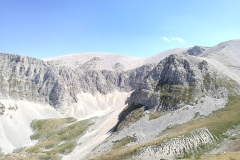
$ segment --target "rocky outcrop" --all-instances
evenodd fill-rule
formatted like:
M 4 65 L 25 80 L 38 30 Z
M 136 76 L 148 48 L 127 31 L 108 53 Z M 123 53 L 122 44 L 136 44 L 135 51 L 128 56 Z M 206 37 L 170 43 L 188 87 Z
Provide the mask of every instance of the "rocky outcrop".
M 221 98 L 228 95 L 227 86 L 220 82 L 223 76 L 219 76 L 216 72 L 206 61 L 197 59 L 193 57 L 185 57 L 177 55 L 170 55 L 170 56 L 161 61 L 152 71 L 147 74 L 139 88 L 132 93 L 128 101 L 128 106 L 135 105 L 143 105 L 147 109 L 156 111 L 160 111 L 175 110 L 187 104 L 193 104 L 198 103 L 198 99 L 203 96 L 207 95 L 211 97 Z
M 94 70 L 92 69 L 96 68 L 97 64 L 100 63 L 101 63 L 101 58 L 99 57 L 95 57 L 93 58 L 81 66 L 80 65 L 80 69 L 89 70 Z
M 119 71 L 123 71 L 125 67 L 124 66 L 123 64 L 119 63 L 115 63 L 112 67 L 112 69 Z
M 65 90 L 64 85 L 62 84 L 62 80 L 58 75 L 58 68 L 55 67 L 48 63 L 48 64 L 41 60 L 33 58 L 16 55 L 4 54 L 0 54 L 0 72 L 1 86 L 0 93 L 1 93 L 0 97 L 2 98 L 25 99 L 31 101 L 36 101 L 44 103 L 48 103 L 54 106 L 58 106 L 60 103 L 60 99 L 63 99 L 63 95 L 59 93 Z M 58 92 L 55 91 L 58 90 Z
M 197 56 L 201 54 L 205 51 L 205 48 L 200 46 L 195 46 L 187 50 L 186 54 L 190 55 Z

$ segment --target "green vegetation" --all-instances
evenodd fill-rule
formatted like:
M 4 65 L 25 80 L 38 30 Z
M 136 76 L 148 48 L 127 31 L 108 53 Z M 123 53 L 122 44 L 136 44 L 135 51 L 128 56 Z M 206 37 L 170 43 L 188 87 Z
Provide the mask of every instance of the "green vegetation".
M 232 96 L 238 94 L 237 89 L 239 89 L 240 87 L 238 83 L 231 79 L 228 79 L 224 77 L 222 78 L 218 78 L 215 84 L 215 89 L 220 89 L 218 88 L 223 87 L 227 89 L 231 96 L 232 94 Z
M 193 119 L 195 119 L 199 117 L 200 113 L 198 112 L 196 112 Z
M 130 119 L 131 124 L 136 122 L 142 118 L 144 114 L 145 109 L 143 107 L 138 109 L 137 109 L 130 113 L 132 114 L 128 116 L 128 119 Z
M 171 85 L 166 82 L 159 82 L 156 88 L 157 92 L 153 93 L 155 94 L 159 94 L 160 96 L 160 100 L 164 110 L 169 110 L 176 109 L 179 104 L 182 103 L 187 104 L 198 103 L 198 100 L 195 100 L 194 95 L 198 92 L 200 91 L 200 90 L 195 88 L 195 84 L 193 84 L 189 83 L 189 87 L 185 87 L 181 85 Z M 203 92 L 211 90 L 218 90 L 221 88 L 226 88 L 232 97 L 233 96 L 237 94 L 240 87 L 240 85 L 233 80 L 226 77 L 223 77 L 219 78 L 215 72 L 213 76 L 208 73 L 203 75 L 203 84 L 201 88 L 201 92 Z
M 136 136 L 128 136 L 126 137 L 125 137 L 119 140 L 114 141 L 113 143 L 114 143 L 112 148 L 115 149 L 123 147 L 132 142 L 136 142 L 137 140 Z
M 167 113 L 163 112 L 152 112 L 154 113 L 149 113 L 148 116 L 149 116 L 149 120 L 153 120 L 158 118 L 164 115 L 165 114 Z
M 212 79 L 211 81 L 211 77 L 207 74 L 206 74 L 204 75 L 203 76 L 203 81 L 205 88 L 205 89 L 209 90 L 211 85 Z
M 191 87 L 186 87 L 179 85 L 170 85 L 164 84 L 166 85 L 159 86 L 157 87 L 160 95 L 161 99 L 160 98 L 161 103 L 165 110 L 170 110 L 176 108 L 178 104 L 183 103 L 187 104 L 194 103 L 194 99 L 193 95 L 194 87 L 190 86 Z
M 17 159 L 22 159 L 20 158 L 27 159 L 53 159 L 53 160 L 57 159 L 61 159 L 61 155 L 65 155 L 71 152 L 77 144 L 77 141 L 85 132 L 92 124 L 89 120 L 77 121 L 76 119 L 72 118 L 64 118 L 62 119 L 56 119 L 36 120 L 32 121 L 31 126 L 34 132 L 35 132 L 30 138 L 33 140 L 38 140 L 37 144 L 31 147 L 18 150 L 11 154 L 6 155 L 5 154 L 4 159 L 12 159 L 13 157 L 17 157 Z M 27 155 L 28 158 L 22 158 Z
M 212 115 L 208 118 L 213 122 L 209 124 L 209 126 L 210 132 L 215 136 L 216 136 L 219 141 L 223 140 L 226 136 L 224 133 L 228 131 L 226 130 L 233 129 L 235 126 L 240 125 L 240 96 L 231 96 L 233 97 L 229 97 L 229 101 L 226 106 L 226 107 L 217 111 Z
M 197 159 L 204 160 L 239 160 L 240 154 L 240 152 L 228 152 L 226 153 L 216 154 L 212 155 L 208 155 L 201 157 L 200 157 Z M 186 159 L 183 160 L 193 160 L 197 158 L 186 158 Z
M 0 149 L 0 158 L 4 156 L 4 155 L 1 148 Z
M 70 124 L 76 121 L 76 119 L 71 117 L 68 118 L 60 119 L 54 119 L 40 120 L 36 120 L 32 121 L 31 126 L 31 127 L 35 133 L 31 136 L 31 139 L 34 140 L 36 139 L 41 140 L 45 138 L 47 139 L 48 138 L 55 134 L 56 130 L 63 131 L 59 129 L 63 128 L 62 127 L 68 124 Z

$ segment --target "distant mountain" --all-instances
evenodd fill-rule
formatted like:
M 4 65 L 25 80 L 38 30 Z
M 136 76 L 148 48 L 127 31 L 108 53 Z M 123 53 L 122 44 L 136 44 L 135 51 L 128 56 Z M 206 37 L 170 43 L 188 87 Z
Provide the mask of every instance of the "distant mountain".
M 54 65 L 59 66 L 67 66 L 73 68 L 71 69 L 79 68 L 87 70 L 99 70 L 124 71 L 131 70 L 150 63 L 160 63 L 158 62 L 167 56 L 171 54 L 180 54 L 187 50 L 185 49 L 171 49 L 173 50 L 166 51 L 151 57 L 144 58 L 140 58 L 123 55 L 114 54 L 108 53 L 86 53 L 74 54 L 58 57 L 44 59 L 44 61 L 53 63 Z
M 203 156 L 207 159 L 213 157 L 217 154 L 224 157 L 221 153 L 226 152 L 234 158 L 239 157 L 240 127 L 240 49 L 240 40 L 231 40 L 212 47 L 195 46 L 188 48 L 169 50 L 150 57 L 141 58 L 105 53 L 82 53 L 50 58 L 42 60 L 31 57 L 2 53 L 0 55 L 0 159 L 110 159 L 157 159 L 198 158 Z

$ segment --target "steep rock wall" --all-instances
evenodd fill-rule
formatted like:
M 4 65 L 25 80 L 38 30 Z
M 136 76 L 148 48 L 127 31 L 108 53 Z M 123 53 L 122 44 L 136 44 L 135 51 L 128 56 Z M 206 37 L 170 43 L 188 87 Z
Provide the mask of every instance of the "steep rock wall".
M 73 69 L 66 67 L 58 67 L 51 62 L 45 62 L 41 60 L 29 57 L 0 53 L 0 60 L 0 98 L 3 99 L 10 98 L 20 100 L 27 100 L 37 102 L 50 104 L 50 105 L 63 111 L 64 112 L 69 105 L 78 102 L 77 94 L 84 92 L 93 94 L 98 93 L 106 94 L 115 90 L 124 91 L 131 91 L 139 86 L 143 79 L 155 66 L 154 64 L 150 64 L 134 69 L 135 70 L 124 71 L 92 70 L 79 68 Z

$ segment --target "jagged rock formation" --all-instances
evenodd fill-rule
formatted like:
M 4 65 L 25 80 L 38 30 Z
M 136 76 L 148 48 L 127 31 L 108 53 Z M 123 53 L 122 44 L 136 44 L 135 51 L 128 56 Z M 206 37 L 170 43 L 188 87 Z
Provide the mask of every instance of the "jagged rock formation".
M 222 88 L 222 86 L 217 86 L 218 82 L 218 78 L 216 72 L 208 64 L 205 60 L 201 61 L 198 59 L 194 59 L 194 57 L 186 57 L 175 55 L 171 55 L 162 61 L 145 77 L 143 82 L 138 89 L 133 92 L 128 102 L 129 106 L 134 105 L 140 105 L 144 106 L 148 109 L 160 111 L 175 110 L 187 104 L 194 104 L 202 95 L 207 95 L 219 98 L 226 96 L 228 93 L 226 89 Z
M 115 63 L 113 67 L 111 67 L 115 70 L 122 71 L 124 70 L 124 65 L 120 63 L 116 63 L 116 65 Z
M 101 63 L 101 58 L 99 57 L 95 57 L 93 58 L 87 62 L 85 63 L 81 66 L 80 65 L 80 69 L 90 70 L 94 70 L 92 69 L 96 68 L 97 64 L 100 63 Z
M 125 72 L 102 70 L 91 70 L 91 68 L 78 68 L 74 69 L 67 67 L 60 67 L 56 66 L 51 62 L 45 62 L 42 60 L 18 55 L 2 54 L 0 56 L 0 70 L 1 68 L 0 83 L 1 87 L 0 90 L 0 98 L 10 98 L 23 100 L 24 99 L 44 103 L 48 103 L 54 107 L 62 109 L 67 106 L 78 101 L 76 95 L 81 92 L 89 92 L 93 94 L 97 92 L 104 94 L 109 93 L 116 89 L 120 91 L 130 91 L 138 87 L 138 84 L 142 82 L 143 79 L 149 71 L 153 69 L 154 64 L 145 65 L 134 70 L 126 71 Z M 90 63 L 101 60 L 98 58 L 94 58 L 88 62 Z
M 1 70 L 1 87 L 0 91 L 1 95 L 0 96 L 5 99 L 10 98 L 22 100 L 25 99 L 30 101 L 34 101 L 44 103 L 48 103 L 55 107 L 59 106 L 63 101 L 68 101 L 69 96 L 65 96 L 66 92 L 65 91 L 66 89 L 63 84 L 63 80 L 58 74 L 58 68 L 57 68 L 50 64 L 38 59 L 16 55 L 4 54 L 0 54 L 0 58 L 1 64 L 0 66 Z
M 186 54 L 190 55 L 197 56 L 203 53 L 206 49 L 203 47 L 199 46 L 195 46 L 187 50 Z

